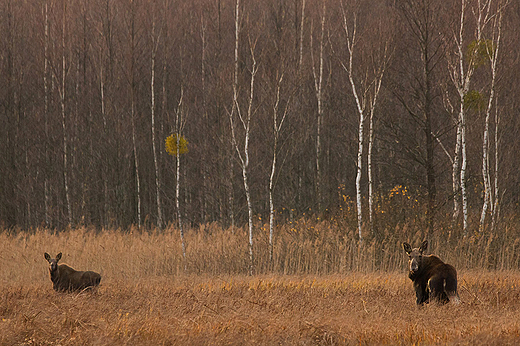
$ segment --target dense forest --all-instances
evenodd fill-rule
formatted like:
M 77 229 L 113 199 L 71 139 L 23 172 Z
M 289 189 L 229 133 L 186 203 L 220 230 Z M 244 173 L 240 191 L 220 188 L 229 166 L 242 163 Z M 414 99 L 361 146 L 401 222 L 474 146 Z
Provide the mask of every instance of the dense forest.
M 520 178 L 520 85 L 520 2 L 503 0 L 360 0 L 353 1 L 265 0 L 213 0 L 191 1 L 169 0 L 3 0 L 0 9 L 0 227 L 26 229 L 45 227 L 57 229 L 82 226 L 99 228 L 164 227 L 181 219 L 188 227 L 215 222 L 227 227 L 272 219 L 283 223 L 308 215 L 316 218 L 351 213 L 360 237 L 412 217 L 433 233 L 439 223 L 448 223 L 465 232 L 484 232 L 519 214 Z

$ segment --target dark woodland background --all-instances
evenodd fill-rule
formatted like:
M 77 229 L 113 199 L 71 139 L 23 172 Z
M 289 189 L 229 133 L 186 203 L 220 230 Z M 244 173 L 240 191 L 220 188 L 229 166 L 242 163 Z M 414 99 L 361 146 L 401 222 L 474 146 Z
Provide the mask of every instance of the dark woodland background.
M 176 158 L 165 151 L 165 137 L 178 132 L 188 141 L 188 152 L 180 156 L 180 208 L 188 226 L 216 222 L 225 226 L 246 224 L 247 212 L 241 168 L 232 143 L 229 116 L 233 101 L 235 30 L 235 1 L 121 0 L 2 0 L 0 8 L 0 226 L 19 229 L 76 227 L 125 228 L 137 224 L 140 209 L 143 227 L 157 227 L 157 194 L 159 190 L 164 215 L 163 226 L 175 222 Z M 400 222 L 414 220 L 427 226 L 425 214 L 431 213 L 436 223 L 460 227 L 461 219 L 451 220 L 453 201 L 461 196 L 452 190 L 452 164 L 443 147 L 454 156 L 457 125 L 458 95 L 450 76 L 449 62 L 457 51 L 453 43 L 460 26 L 461 0 L 369 0 L 347 1 L 306 1 L 302 22 L 302 0 L 246 1 L 241 2 L 239 53 L 239 97 L 245 104 L 249 95 L 252 48 L 258 65 L 253 103 L 249 171 L 252 205 L 256 220 L 269 217 L 268 185 L 273 155 L 273 108 L 280 75 L 280 110 L 288 110 L 277 151 L 274 198 L 278 223 L 306 216 L 323 217 L 355 214 L 359 115 L 344 66 L 348 58 L 343 18 L 357 25 L 357 42 L 353 65 L 355 78 L 360 84 L 374 69 L 386 43 L 390 57 L 375 112 L 372 166 L 375 190 L 375 221 L 379 228 L 393 228 Z M 520 107 L 520 2 L 511 0 L 503 14 L 495 99 L 490 125 L 491 175 L 497 175 L 500 220 L 515 220 L 519 214 L 520 176 Z M 477 230 L 483 202 L 482 156 L 485 113 L 480 107 L 467 107 L 467 181 L 470 229 Z M 318 73 L 321 42 L 323 46 L 323 121 L 321 125 L 320 178 L 316 171 L 317 99 L 314 75 Z M 475 71 L 470 89 L 485 100 L 490 90 L 490 64 L 485 61 Z M 475 39 L 474 1 L 468 1 L 463 45 L 470 48 Z M 365 155 L 361 185 L 366 208 L 368 188 Z M 491 41 L 491 21 L 482 37 Z M 422 56 L 425 48 L 429 51 L 427 71 Z M 491 2 L 491 13 L 506 2 Z M 156 147 L 158 171 L 154 170 L 154 143 Z M 152 108 L 156 143 L 152 142 Z M 321 26 L 323 12 L 325 16 L 323 36 Z

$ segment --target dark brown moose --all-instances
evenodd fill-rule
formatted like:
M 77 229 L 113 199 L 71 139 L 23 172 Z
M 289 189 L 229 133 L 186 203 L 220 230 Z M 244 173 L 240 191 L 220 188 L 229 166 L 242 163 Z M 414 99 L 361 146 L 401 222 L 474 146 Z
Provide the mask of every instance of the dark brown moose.
M 406 242 L 402 242 L 402 247 L 409 257 L 409 277 L 412 281 L 416 294 L 416 299 L 417 305 L 423 305 L 424 303 L 435 302 L 442 304 L 451 302 L 458 304 L 460 301 L 457 291 L 457 273 L 455 269 L 452 265 L 444 263 L 441 259 L 433 255 L 422 255 L 429 245 L 426 239 L 419 248 L 413 248 Z
M 61 292 L 68 292 L 79 291 L 90 287 L 94 287 L 98 286 L 101 280 L 100 274 L 92 271 L 77 271 L 65 264 L 57 265 L 62 256 L 61 251 L 54 259 L 47 253 L 44 254 L 45 259 L 49 262 L 50 266 L 49 269 L 51 281 L 52 281 L 54 290 Z

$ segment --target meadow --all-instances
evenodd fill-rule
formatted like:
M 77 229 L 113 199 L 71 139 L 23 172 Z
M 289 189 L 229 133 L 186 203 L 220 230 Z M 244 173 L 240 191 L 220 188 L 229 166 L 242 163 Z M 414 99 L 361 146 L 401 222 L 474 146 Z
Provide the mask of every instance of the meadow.
M 303 220 L 281 227 L 275 241 L 273 261 L 268 260 L 266 229 L 260 226 L 255 239 L 255 275 L 247 276 L 249 261 L 245 229 L 221 229 L 216 224 L 186 231 L 187 259 L 183 259 L 177 230 L 92 230 L 81 228 L 59 232 L 42 229 L 25 232 L 3 231 L 0 236 L 0 345 L 348 345 L 515 345 L 520 343 L 520 278 L 517 236 L 513 230 L 496 235 L 448 238 L 442 231 L 430 237 L 431 251 L 458 268 L 461 305 L 417 307 L 411 282 L 406 276 L 406 257 L 400 246 L 402 239 L 417 246 L 424 235 L 410 226 L 401 227 L 376 239 L 368 239 L 360 248 L 351 233 L 339 231 L 338 226 L 326 222 Z M 95 291 L 69 294 L 53 292 L 43 252 L 53 255 L 63 251 L 63 262 L 79 270 L 91 269 L 102 273 L 101 286 Z

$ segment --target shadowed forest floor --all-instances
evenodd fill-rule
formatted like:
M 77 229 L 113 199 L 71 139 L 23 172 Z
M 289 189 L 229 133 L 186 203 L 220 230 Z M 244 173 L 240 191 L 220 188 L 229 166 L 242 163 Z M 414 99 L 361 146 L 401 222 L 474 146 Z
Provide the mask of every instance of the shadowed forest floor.
M 459 288 L 462 304 L 456 305 L 417 307 L 411 283 L 404 273 L 379 273 L 320 276 L 215 276 L 195 275 L 142 278 L 138 280 L 104 277 L 98 291 L 76 294 L 54 293 L 50 280 L 29 284 L 21 282 L 3 285 L 0 295 L 0 345 L 252 345 L 385 345 L 514 345 L 520 343 L 520 272 L 492 272 L 468 271 L 459 274 Z

